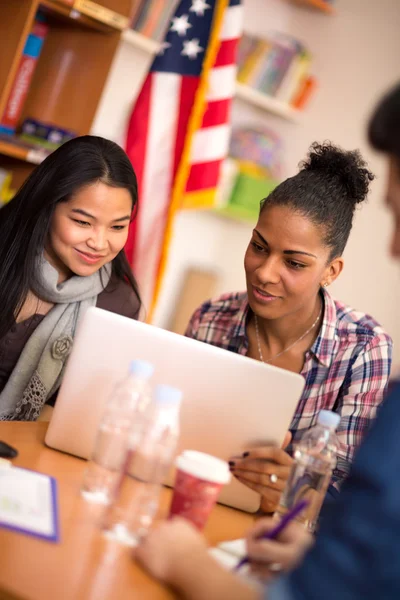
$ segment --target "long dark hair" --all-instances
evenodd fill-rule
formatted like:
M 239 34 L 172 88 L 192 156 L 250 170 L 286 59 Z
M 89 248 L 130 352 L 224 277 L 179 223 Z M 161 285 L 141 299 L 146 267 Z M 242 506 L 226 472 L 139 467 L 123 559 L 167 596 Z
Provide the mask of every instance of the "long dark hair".
M 13 324 L 27 297 L 35 278 L 37 254 L 42 252 L 45 246 L 55 206 L 60 202 L 66 201 L 83 186 L 100 181 L 110 186 L 128 189 L 132 199 L 132 212 L 136 211 L 138 199 L 136 175 L 126 154 L 116 143 L 96 136 L 82 136 L 67 142 L 46 158 L 29 176 L 10 203 L 0 210 L 0 339 L 6 334 Z M 116 279 L 123 280 L 131 286 L 140 304 L 138 287 L 123 249 L 112 261 L 112 274 Z
M 374 179 L 374 175 L 368 170 L 367 165 L 358 150 L 346 151 L 330 142 L 319 143 L 315 142 L 310 147 L 307 159 L 300 164 L 300 172 L 278 185 L 267 198 L 262 201 L 260 212 L 273 205 L 288 205 L 322 228 L 324 242 L 330 249 L 330 259 L 341 256 L 347 243 L 352 226 L 355 209 L 357 205 L 365 200 L 368 194 L 370 182 Z

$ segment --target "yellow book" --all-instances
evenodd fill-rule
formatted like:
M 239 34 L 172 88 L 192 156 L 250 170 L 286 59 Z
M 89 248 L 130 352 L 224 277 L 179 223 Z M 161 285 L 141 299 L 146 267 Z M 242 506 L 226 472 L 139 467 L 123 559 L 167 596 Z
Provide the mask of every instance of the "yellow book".
M 280 85 L 275 96 L 279 100 L 285 103 L 289 104 L 291 101 L 298 88 L 299 83 L 305 76 L 308 72 L 311 64 L 311 56 L 306 50 L 293 59 L 291 64 Z
M 119 14 L 91 0 L 75 0 L 73 8 L 83 14 L 120 30 L 126 29 L 129 25 L 129 18 Z
M 241 83 L 246 84 L 250 80 L 254 73 L 265 61 L 268 53 L 271 47 L 270 43 L 266 40 L 259 40 L 254 50 L 245 62 L 243 66 L 239 71 L 237 79 Z

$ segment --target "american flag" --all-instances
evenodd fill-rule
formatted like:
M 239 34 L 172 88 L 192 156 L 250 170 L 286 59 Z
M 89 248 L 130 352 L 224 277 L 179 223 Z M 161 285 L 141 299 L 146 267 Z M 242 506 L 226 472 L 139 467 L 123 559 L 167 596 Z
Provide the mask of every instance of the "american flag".
M 212 205 L 219 180 L 222 163 L 227 154 L 230 134 L 230 110 L 235 88 L 237 46 L 241 35 L 243 18 L 241 0 L 181 0 L 159 54 L 155 59 L 134 107 L 128 126 L 126 149 L 137 174 L 139 186 L 139 209 L 137 218 L 132 225 L 126 249 L 127 256 L 138 280 L 145 305 L 154 308 L 164 272 L 175 212 L 182 207 L 204 207 Z

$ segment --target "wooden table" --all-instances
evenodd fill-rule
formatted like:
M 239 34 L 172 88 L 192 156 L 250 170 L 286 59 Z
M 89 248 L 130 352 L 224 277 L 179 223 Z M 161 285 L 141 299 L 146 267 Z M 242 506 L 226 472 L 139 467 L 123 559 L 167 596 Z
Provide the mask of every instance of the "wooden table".
M 132 559 L 130 550 L 104 538 L 99 529 L 102 508 L 88 504 L 80 497 L 79 490 L 86 461 L 46 448 L 43 442 L 47 423 L 1 422 L 0 427 L 0 440 L 7 442 L 18 449 L 20 455 L 13 461 L 15 465 L 35 470 L 56 477 L 58 481 L 61 543 L 56 544 L 0 528 L 0 598 L 17 598 L 23 600 L 100 600 L 111 599 L 166 600 L 174 597 L 172 593 L 150 578 Z M 224 540 L 242 537 L 253 521 L 251 515 L 217 505 L 210 518 L 205 533 L 208 540 L 212 545 Z M 165 488 L 162 495 L 160 516 L 165 515 L 168 509 L 171 492 Z

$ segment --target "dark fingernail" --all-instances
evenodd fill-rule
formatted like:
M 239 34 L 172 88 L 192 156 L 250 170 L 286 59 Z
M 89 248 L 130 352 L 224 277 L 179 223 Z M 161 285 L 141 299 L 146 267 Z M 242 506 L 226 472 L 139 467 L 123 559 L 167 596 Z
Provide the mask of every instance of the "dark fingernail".
M 245 457 L 249 456 L 249 452 L 244 452 L 242 456 L 244 457 L 242 458 L 247 458 Z
M 235 462 L 234 461 L 230 461 L 228 462 L 229 466 L 233 467 L 234 465 L 235 467 Z

